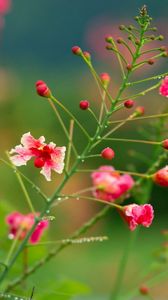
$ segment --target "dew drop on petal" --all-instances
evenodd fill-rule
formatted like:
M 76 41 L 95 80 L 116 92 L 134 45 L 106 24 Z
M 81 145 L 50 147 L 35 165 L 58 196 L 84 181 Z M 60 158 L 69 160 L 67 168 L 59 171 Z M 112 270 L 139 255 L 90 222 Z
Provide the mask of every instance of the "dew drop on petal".
M 14 236 L 11 232 L 8 236 L 9 239 L 12 240 L 14 239 Z

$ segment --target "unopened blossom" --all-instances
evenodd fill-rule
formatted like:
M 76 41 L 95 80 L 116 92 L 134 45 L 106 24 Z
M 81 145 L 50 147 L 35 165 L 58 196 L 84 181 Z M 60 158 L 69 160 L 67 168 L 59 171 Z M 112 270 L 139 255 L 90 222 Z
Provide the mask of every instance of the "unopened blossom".
M 35 220 L 35 216 L 31 213 L 25 215 L 20 213 L 20 212 L 15 211 L 17 212 L 13 212 L 6 217 L 6 222 L 9 228 L 9 236 L 13 239 L 23 240 L 27 234 L 31 229 L 34 224 Z M 37 243 L 40 239 L 42 235 L 44 230 L 48 228 L 49 224 L 48 220 L 41 220 L 37 225 L 35 229 L 30 237 L 29 242 L 33 244 L 33 243 Z M 40 215 L 38 214 L 38 212 L 36 216 Z
M 149 227 L 151 224 L 153 220 L 154 216 L 154 211 L 152 205 L 148 204 L 143 205 L 131 204 L 130 205 L 124 206 L 122 211 L 120 213 L 123 218 L 127 223 L 131 231 L 134 231 L 138 225 L 141 225 L 145 227 Z
M 113 202 L 121 196 L 132 188 L 134 184 L 134 182 L 133 178 L 129 175 L 128 174 L 120 175 L 120 173 L 116 171 L 113 167 L 109 166 L 102 166 L 96 171 L 92 173 L 91 178 L 92 176 L 93 185 L 95 189 L 93 193 L 95 197 L 106 201 Z
M 168 187 L 168 166 L 165 166 L 165 167 L 159 170 L 153 175 L 153 179 L 155 183 L 161 186 Z
M 55 171 L 55 172 L 60 174 L 63 172 L 66 147 L 57 147 L 52 141 L 48 144 L 45 143 L 45 139 L 43 135 L 39 139 L 35 139 L 29 132 L 23 135 L 21 139 L 21 144 L 16 146 L 15 148 L 10 151 L 10 158 L 12 162 L 15 166 L 19 166 L 26 165 L 28 161 L 32 158 L 34 159 L 34 166 L 37 168 L 41 168 L 41 169 L 40 173 L 44 175 L 47 181 L 51 181 L 51 170 Z
M 159 89 L 159 92 L 162 96 L 167 97 L 168 97 L 168 76 L 166 76 L 162 81 L 161 85 Z

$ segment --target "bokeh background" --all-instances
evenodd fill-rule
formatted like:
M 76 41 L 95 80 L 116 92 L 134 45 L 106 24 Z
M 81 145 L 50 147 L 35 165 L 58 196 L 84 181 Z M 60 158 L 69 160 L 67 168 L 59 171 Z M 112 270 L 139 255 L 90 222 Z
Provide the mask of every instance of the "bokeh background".
M 63 145 L 67 143 L 59 124 L 47 102 L 36 95 L 34 85 L 37 80 L 41 79 L 47 82 L 57 97 L 82 121 L 84 126 L 92 133 L 93 127 L 93 120 L 88 113 L 79 111 L 79 101 L 83 99 L 89 99 L 93 108 L 97 113 L 100 101 L 96 86 L 87 68 L 78 57 L 72 56 L 71 47 L 76 44 L 91 52 L 94 64 L 97 69 L 98 73 L 107 72 L 111 75 L 111 92 L 115 94 L 121 79 L 118 65 L 114 56 L 105 50 L 104 35 L 111 34 L 115 37 L 122 35 L 117 26 L 123 24 L 129 25 L 144 1 L 122 1 L 106 0 L 102 1 L 90 0 L 83 1 L 49 0 L 24 1 L 14 0 L 10 12 L 5 18 L 4 26 L 1 30 L 0 43 L 0 143 L 1 156 L 5 157 L 4 152 L 19 143 L 22 134 L 29 131 L 36 137 L 44 135 L 48 141 L 52 140 L 59 145 Z M 91 230 L 90 235 L 108 235 L 110 241 L 96 244 L 78 245 L 69 248 L 64 251 L 44 268 L 28 280 L 27 291 L 35 284 L 38 300 L 47 290 L 47 285 L 50 291 L 49 299 L 106 299 L 110 293 L 114 282 L 117 269 L 123 251 L 127 244 L 129 234 L 128 230 L 117 215 L 113 212 Z M 154 254 L 164 241 L 160 230 L 167 228 L 168 191 L 155 186 L 151 197 L 156 213 L 154 224 L 150 230 L 142 230 L 136 245 L 132 251 L 129 261 L 123 287 L 124 291 L 139 285 L 141 274 L 146 270 L 158 264 L 157 258 L 153 263 Z M 74 200 L 61 205 L 53 212 L 57 219 L 52 223 L 48 239 L 57 239 L 64 238 L 101 208 L 101 205 Z M 1 250 L 2 259 L 11 242 L 7 240 L 7 229 L 4 223 L 4 216 L 12 210 L 28 211 L 15 176 L 12 171 L 1 164 L 0 181 L 1 179 L 0 199 L 2 216 L 0 222 L 2 230 L 2 237 L 5 242 L 5 250 Z M 152 146 L 147 146 L 113 143 L 113 147 L 117 154 L 113 165 L 119 169 L 134 169 L 134 163 L 139 172 L 145 171 L 147 167 L 147 161 L 156 149 Z M 158 45 L 167 45 L 167 14 L 168 4 L 167 0 L 157 1 L 145 1 L 161 35 L 165 35 L 165 40 Z M 116 136 L 138 138 L 144 138 L 146 127 L 149 131 L 149 139 L 155 138 L 156 130 L 154 122 L 139 122 L 135 122 L 124 127 Z M 168 109 L 167 99 L 162 98 L 156 91 L 137 101 L 145 106 L 146 114 L 159 113 Z M 50 196 L 60 179 L 57 175 L 53 175 L 53 181 L 48 184 L 30 162 L 29 167 L 21 169 Z M 138 78 L 167 71 L 167 60 L 161 59 L 159 64 L 147 67 L 135 76 Z M 66 192 L 72 192 L 92 184 L 89 176 L 75 176 L 67 187 Z M 155 299 L 168 299 L 167 279 L 151 290 Z M 75 281 L 81 282 L 81 293 L 89 291 L 89 295 L 83 296 L 69 296 L 64 294 L 75 294 Z M 37 209 L 42 206 L 40 197 L 28 186 L 30 194 Z M 76 129 L 75 134 L 75 141 L 79 150 L 84 146 L 84 139 Z M 96 168 L 103 164 L 101 159 L 86 162 L 87 167 Z M 46 249 L 31 250 L 34 262 Z M 115 119 L 123 119 L 127 113 L 123 111 L 115 115 Z M 135 157 L 135 150 L 142 154 L 138 161 Z M 21 265 L 21 260 L 12 276 L 16 275 Z M 63 113 L 67 127 L 69 121 Z M 70 280 L 74 289 L 68 286 Z M 167 263 L 164 257 L 163 262 Z M 132 93 L 136 93 L 135 88 Z M 102 145 L 97 151 L 101 150 Z

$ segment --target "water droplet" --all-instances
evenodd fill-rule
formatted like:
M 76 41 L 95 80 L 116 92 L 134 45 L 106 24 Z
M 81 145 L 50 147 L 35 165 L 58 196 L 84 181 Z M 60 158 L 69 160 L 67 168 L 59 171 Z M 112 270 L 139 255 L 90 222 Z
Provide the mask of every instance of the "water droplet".
M 84 159 L 82 159 L 81 161 L 83 164 L 84 160 Z
M 50 202 L 50 198 L 47 198 L 47 202 Z
M 76 200 L 80 200 L 79 196 L 78 198 L 77 196 Z
M 17 172 L 15 168 L 13 171 L 15 174 Z
M 99 140 L 102 138 L 99 136 L 96 138 Z
M 163 77 L 159 76 L 158 75 L 158 79 L 161 79 Z
M 12 240 L 14 239 L 14 236 L 11 232 L 8 236 L 9 239 Z
M 68 200 L 70 198 L 67 196 L 66 195 L 65 200 Z
M 106 128 L 109 126 L 105 125 L 105 129 Z
M 46 214 L 49 214 L 50 212 L 50 210 L 46 210 Z
M 59 197 L 58 196 L 57 201 L 61 201 L 61 199 L 63 198 Z

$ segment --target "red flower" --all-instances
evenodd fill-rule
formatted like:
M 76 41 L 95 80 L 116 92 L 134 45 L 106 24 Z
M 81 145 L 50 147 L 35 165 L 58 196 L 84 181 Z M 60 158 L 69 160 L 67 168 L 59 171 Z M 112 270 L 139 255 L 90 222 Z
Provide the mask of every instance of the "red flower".
M 168 97 L 168 76 L 166 76 L 162 81 L 161 85 L 159 89 L 160 94 L 165 97 Z
M 56 147 L 55 143 L 50 142 L 49 144 L 44 143 L 45 139 L 42 135 L 39 139 L 35 139 L 29 132 L 25 134 L 24 134 L 21 139 L 21 145 L 16 146 L 15 148 L 10 151 L 11 157 L 11 161 L 12 161 L 14 165 L 19 166 L 26 165 L 29 160 L 33 157 L 35 158 L 34 163 L 35 167 L 39 168 L 43 168 L 42 169 L 40 173 L 44 175 L 47 181 L 51 181 L 51 170 L 53 170 L 59 174 L 63 172 L 64 164 L 64 159 L 65 155 L 66 147 Z
M 22 214 L 18 212 L 14 212 L 12 213 L 6 217 L 6 223 L 8 224 L 9 228 L 9 234 L 13 240 L 14 239 L 17 237 L 18 240 L 23 240 L 29 231 L 32 227 L 34 223 L 35 217 L 32 213 L 25 215 Z M 48 228 L 49 222 L 46 220 L 41 220 L 37 225 L 37 226 L 29 239 L 30 243 L 37 243 L 40 239 L 42 235 L 44 230 Z M 38 212 L 36 216 L 40 215 L 38 214 Z
M 155 183 L 161 186 L 168 187 L 168 166 L 167 166 L 163 168 L 158 171 L 153 175 L 153 179 Z
M 131 204 L 130 205 L 124 206 L 122 211 L 120 213 L 121 215 L 127 223 L 131 231 L 134 231 L 138 225 L 141 225 L 145 227 L 149 227 L 151 224 L 153 220 L 154 216 L 154 211 L 152 205 L 148 204 L 143 205 Z

